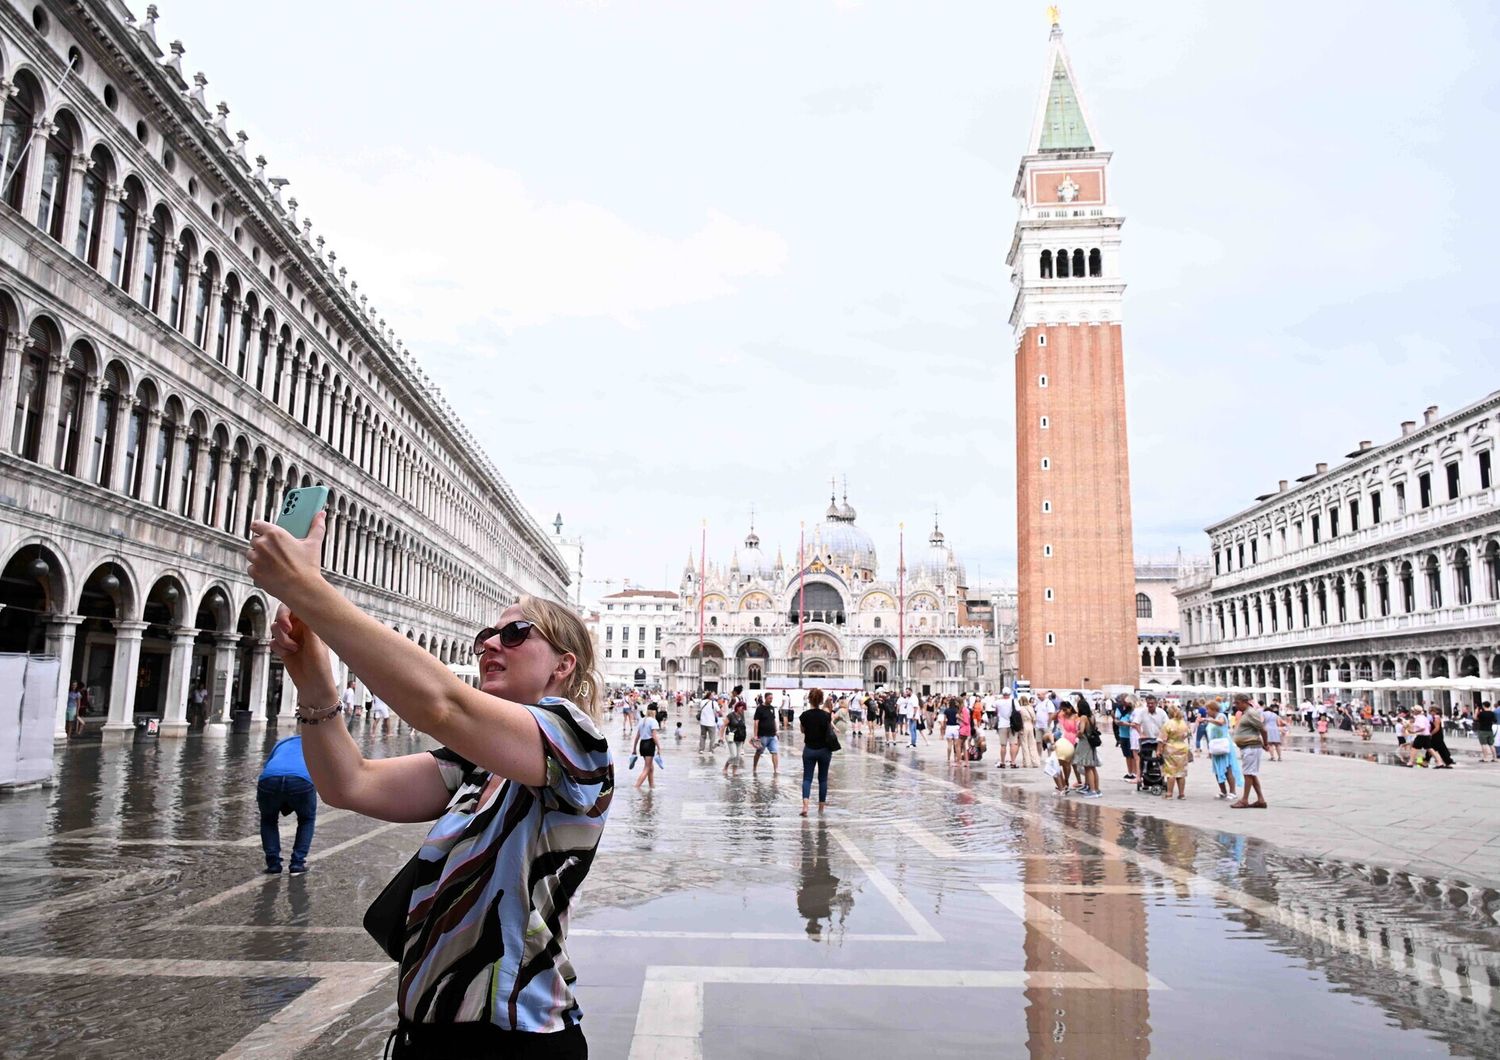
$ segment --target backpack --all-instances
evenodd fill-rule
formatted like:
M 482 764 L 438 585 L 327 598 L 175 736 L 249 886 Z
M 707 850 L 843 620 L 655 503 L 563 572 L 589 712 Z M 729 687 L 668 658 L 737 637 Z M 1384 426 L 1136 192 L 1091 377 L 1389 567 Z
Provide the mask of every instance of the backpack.
M 1024 726 L 1024 720 L 1018 706 L 1013 704 L 1009 722 L 1009 729 L 1014 734 L 1019 734 L 1023 732 Z

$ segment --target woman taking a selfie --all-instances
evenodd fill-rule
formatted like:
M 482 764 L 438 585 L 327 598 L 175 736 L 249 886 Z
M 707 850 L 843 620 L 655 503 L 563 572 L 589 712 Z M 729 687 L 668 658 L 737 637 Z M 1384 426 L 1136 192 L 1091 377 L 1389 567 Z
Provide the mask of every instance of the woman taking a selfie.
M 395 1057 L 587 1057 L 564 932 L 570 906 L 592 863 L 614 790 L 611 752 L 596 723 L 598 688 L 590 637 L 574 613 L 550 602 L 523 596 L 474 638 L 482 685 L 473 689 L 426 651 L 354 606 L 323 578 L 319 564 L 325 517 L 318 515 L 305 541 L 270 523 L 254 522 L 248 563 L 254 583 L 283 602 L 274 626 L 272 648 L 298 689 L 297 717 L 308 768 L 324 802 L 390 822 L 436 821 L 416 857 L 393 883 L 395 909 L 387 949 L 399 961 L 398 1026 L 392 1036 Z M 398 716 L 443 745 L 435 751 L 368 761 L 338 717 L 339 699 L 328 650 L 335 651 Z

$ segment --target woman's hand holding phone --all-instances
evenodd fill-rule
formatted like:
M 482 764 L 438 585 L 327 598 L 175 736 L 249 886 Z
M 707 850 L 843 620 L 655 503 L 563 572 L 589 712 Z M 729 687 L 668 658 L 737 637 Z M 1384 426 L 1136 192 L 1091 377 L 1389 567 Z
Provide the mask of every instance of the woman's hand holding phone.
M 250 575 L 257 586 L 295 609 L 305 593 L 312 591 L 323 581 L 321 574 L 321 553 L 326 524 L 326 513 L 319 512 L 314 518 L 307 536 L 301 540 L 275 524 L 257 520 L 251 524 L 252 539 L 248 554 Z

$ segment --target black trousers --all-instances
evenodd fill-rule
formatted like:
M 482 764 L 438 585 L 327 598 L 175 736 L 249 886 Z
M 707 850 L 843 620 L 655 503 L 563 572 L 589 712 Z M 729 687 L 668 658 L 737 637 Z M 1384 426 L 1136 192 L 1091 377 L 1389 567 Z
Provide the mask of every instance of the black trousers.
M 575 1024 L 562 1031 L 550 1033 L 508 1031 L 489 1023 L 461 1023 L 439 1024 L 413 1023 L 402 1020 L 387 1042 L 387 1053 L 391 1060 L 427 1060 L 434 1057 L 443 1060 L 588 1060 L 587 1044 L 580 1025 Z

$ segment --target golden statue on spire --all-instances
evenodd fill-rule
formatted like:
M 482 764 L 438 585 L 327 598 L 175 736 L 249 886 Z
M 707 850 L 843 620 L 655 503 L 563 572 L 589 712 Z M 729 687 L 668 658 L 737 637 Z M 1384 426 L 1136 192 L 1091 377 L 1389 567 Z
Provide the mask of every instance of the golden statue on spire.
M 1051 26 L 1058 26 L 1060 22 L 1060 8 L 1056 5 L 1051 5 L 1046 9 Z

